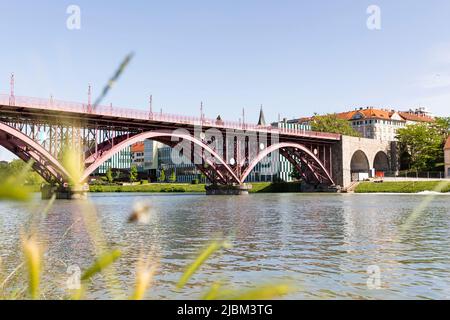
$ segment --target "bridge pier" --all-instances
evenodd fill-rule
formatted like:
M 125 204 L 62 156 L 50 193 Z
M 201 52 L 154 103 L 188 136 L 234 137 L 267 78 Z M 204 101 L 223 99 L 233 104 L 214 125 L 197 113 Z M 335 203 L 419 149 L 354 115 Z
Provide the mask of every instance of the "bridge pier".
M 205 187 L 206 191 L 206 195 L 248 195 L 250 190 L 252 189 L 252 185 L 250 184 L 232 185 L 221 185 L 213 184 Z
M 41 196 L 42 200 L 49 200 L 55 195 L 57 200 L 83 200 L 87 199 L 87 192 L 86 188 L 82 186 L 74 187 L 67 186 L 43 185 L 41 188 Z

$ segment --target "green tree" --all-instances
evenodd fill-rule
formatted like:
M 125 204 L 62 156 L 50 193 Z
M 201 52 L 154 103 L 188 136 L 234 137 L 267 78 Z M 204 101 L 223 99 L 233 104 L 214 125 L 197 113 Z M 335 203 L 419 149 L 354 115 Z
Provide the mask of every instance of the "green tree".
M 130 182 L 136 182 L 138 177 L 138 171 L 136 166 L 132 166 L 130 170 Z
M 159 181 L 161 182 L 165 182 L 166 180 L 166 178 L 164 169 L 162 169 L 160 173 Z
M 442 167 L 444 157 L 443 148 L 445 140 L 449 133 L 449 119 L 443 118 L 437 118 L 435 122 L 431 123 L 419 123 L 407 126 L 398 130 L 397 133 L 397 137 L 399 144 L 400 154 L 408 158 L 409 167 L 401 169 L 413 169 L 419 171 L 432 171 Z M 400 161 L 404 163 L 406 161 Z
M 300 173 L 297 169 L 297 168 L 294 167 L 291 172 L 290 175 L 291 178 L 295 180 L 300 180 L 302 179 L 302 175 Z
M 106 178 L 109 183 L 112 183 L 114 181 L 113 177 L 113 173 L 111 169 L 112 168 L 108 168 L 108 169 L 106 173 Z
M 174 169 L 171 173 L 170 177 L 169 178 L 169 182 L 174 183 L 177 181 L 175 170 Z
M 116 170 L 115 173 L 114 180 L 119 180 L 121 179 L 121 175 L 122 175 L 120 170 Z
M 323 132 L 336 133 L 349 136 L 355 136 L 357 137 L 361 135 L 352 128 L 348 120 L 338 118 L 336 114 L 321 115 L 315 114 L 311 122 L 311 126 L 313 131 Z
M 2 162 L 0 166 L 0 179 L 4 179 L 11 176 L 17 177 L 23 173 L 25 169 L 27 164 L 23 161 L 19 159 L 15 159 L 8 163 Z M 25 174 L 24 183 L 30 185 L 36 185 L 40 184 L 44 181 L 42 177 L 36 172 L 31 170 Z

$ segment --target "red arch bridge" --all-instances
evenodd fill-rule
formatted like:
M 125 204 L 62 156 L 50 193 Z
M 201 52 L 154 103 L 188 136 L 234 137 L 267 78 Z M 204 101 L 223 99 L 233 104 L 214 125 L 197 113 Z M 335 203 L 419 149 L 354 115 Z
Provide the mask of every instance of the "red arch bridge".
M 0 145 L 4 147 L 24 161 L 34 160 L 33 168 L 48 182 L 62 186 L 73 180 L 70 170 L 63 165 L 62 156 L 64 149 L 72 147 L 82 151 L 83 172 L 75 183 L 85 183 L 91 174 L 102 164 L 123 149 L 139 141 L 151 139 L 169 146 L 176 152 L 192 163 L 215 185 L 242 186 L 255 166 L 262 162 L 276 170 L 280 154 L 286 158 L 297 170 L 307 183 L 329 187 L 348 184 L 351 177 L 352 166 L 361 171 L 370 156 L 353 165 L 352 154 L 359 150 L 349 150 L 348 161 L 342 152 L 348 147 L 341 135 L 336 134 L 253 125 L 244 123 L 151 112 L 107 106 L 93 106 L 89 104 L 7 95 L 0 95 Z M 379 151 L 388 153 L 384 147 L 380 145 Z M 364 142 L 369 139 L 358 139 L 359 143 Z

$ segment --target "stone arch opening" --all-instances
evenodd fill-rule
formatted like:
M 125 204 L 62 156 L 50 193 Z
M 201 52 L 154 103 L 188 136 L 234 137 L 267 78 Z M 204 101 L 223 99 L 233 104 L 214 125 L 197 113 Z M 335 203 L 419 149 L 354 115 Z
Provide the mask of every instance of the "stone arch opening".
M 379 151 L 376 155 L 374 159 L 373 167 L 376 171 L 380 171 L 387 172 L 389 169 L 389 161 L 388 157 L 386 153 L 382 151 Z
M 350 166 L 351 170 L 351 180 L 354 181 L 360 181 L 369 178 L 370 167 L 368 158 L 364 152 L 360 150 L 359 150 L 354 153 L 352 157 Z

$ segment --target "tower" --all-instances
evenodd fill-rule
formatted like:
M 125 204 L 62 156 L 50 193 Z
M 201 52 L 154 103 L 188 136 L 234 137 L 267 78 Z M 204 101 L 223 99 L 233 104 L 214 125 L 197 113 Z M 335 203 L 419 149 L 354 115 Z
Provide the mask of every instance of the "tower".
M 263 110 L 263 106 L 261 105 L 259 117 L 258 124 L 258 126 L 266 126 L 266 123 L 264 114 Z

